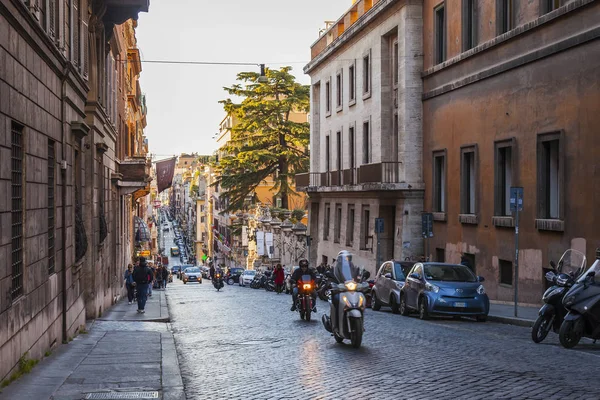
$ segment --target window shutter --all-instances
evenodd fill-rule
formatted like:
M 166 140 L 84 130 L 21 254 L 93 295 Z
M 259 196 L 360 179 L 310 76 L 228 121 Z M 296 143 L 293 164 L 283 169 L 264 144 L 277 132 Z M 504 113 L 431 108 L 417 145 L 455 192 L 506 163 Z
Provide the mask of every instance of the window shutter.
M 112 116 L 112 121 L 114 126 L 116 126 L 117 106 L 117 92 L 116 88 L 117 84 L 117 76 L 116 63 L 115 58 L 111 56 L 111 61 L 112 61 L 111 65 L 112 77 L 112 94 L 111 92 L 112 108 L 113 111 Z
M 57 35 L 56 34 L 56 10 L 57 0 L 49 0 L 48 15 L 48 29 L 47 31 L 49 35 L 52 39 L 55 39 Z
M 82 74 L 85 79 L 88 79 L 89 75 L 89 30 L 87 21 L 82 20 L 81 24 L 82 36 L 82 49 L 83 55 L 82 60 Z

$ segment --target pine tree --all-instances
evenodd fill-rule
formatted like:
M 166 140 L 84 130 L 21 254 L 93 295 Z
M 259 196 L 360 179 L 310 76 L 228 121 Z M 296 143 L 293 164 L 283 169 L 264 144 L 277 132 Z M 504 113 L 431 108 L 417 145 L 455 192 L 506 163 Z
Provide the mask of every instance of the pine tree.
M 274 195 L 281 198 L 283 208 L 288 208 L 289 197 L 296 195 L 290 184 L 296 173 L 308 172 L 309 160 L 308 148 L 310 133 L 309 122 L 296 122 L 289 120 L 292 112 L 309 112 L 309 86 L 298 84 L 290 73 L 292 67 L 284 67 L 279 70 L 266 69 L 266 80 L 260 78 L 260 74 L 252 72 L 244 72 L 237 75 L 238 83 L 225 89 L 230 95 L 242 98 L 241 103 L 235 103 L 230 99 L 221 101 L 226 112 L 234 117 L 236 122 L 231 129 L 231 140 L 221 149 L 224 154 L 218 161 L 217 167 L 218 177 L 215 184 L 219 184 L 228 200 L 225 212 L 229 212 L 243 209 L 248 196 L 252 196 L 257 186 L 271 176 L 274 181 Z

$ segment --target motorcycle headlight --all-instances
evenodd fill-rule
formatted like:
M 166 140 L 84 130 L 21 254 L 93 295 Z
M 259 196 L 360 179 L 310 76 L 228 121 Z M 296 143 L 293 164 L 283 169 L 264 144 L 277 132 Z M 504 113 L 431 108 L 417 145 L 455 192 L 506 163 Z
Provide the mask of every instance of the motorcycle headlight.
M 425 288 L 428 291 L 435 292 L 433 293 L 438 293 L 440 289 L 439 287 L 435 285 L 430 283 L 426 283 Z
M 346 283 L 345 284 L 346 288 L 350 291 L 355 291 L 357 287 L 357 284 L 355 282 L 351 281 Z
M 303 284 L 303 289 L 306 290 L 310 290 L 312 285 L 310 284 Z
M 486 294 L 485 289 L 483 285 L 480 285 L 477 289 L 477 293 L 481 295 Z

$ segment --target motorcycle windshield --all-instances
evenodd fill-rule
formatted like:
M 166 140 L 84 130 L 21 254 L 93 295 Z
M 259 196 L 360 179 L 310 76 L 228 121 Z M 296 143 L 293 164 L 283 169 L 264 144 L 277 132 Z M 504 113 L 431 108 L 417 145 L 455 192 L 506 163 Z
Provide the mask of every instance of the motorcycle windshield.
M 587 260 L 584 254 L 579 251 L 573 249 L 569 249 L 564 252 L 558 264 L 557 269 L 558 273 L 565 273 L 570 275 L 574 278 L 580 277 L 586 269 Z
M 581 274 L 581 275 L 577 281 L 578 283 L 584 282 L 587 278 L 588 274 L 591 272 L 595 272 L 594 280 L 594 282 L 599 283 L 600 283 L 600 260 L 596 260 L 594 263 L 585 273 Z
M 309 274 L 305 275 L 302 275 L 301 280 L 302 282 L 306 283 L 310 283 L 312 279 L 311 275 L 307 275 Z
M 354 280 L 358 277 L 359 273 L 359 268 L 355 266 L 351 260 L 347 257 L 341 256 L 339 255 L 333 270 L 333 273 L 336 278 L 338 282 L 342 283 Z

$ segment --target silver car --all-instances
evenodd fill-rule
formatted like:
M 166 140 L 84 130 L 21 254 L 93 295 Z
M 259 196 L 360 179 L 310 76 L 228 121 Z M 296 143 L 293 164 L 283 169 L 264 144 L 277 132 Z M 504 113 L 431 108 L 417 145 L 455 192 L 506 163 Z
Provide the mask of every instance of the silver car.
M 393 313 L 399 313 L 400 297 L 400 291 L 404 285 L 406 280 L 406 276 L 414 264 L 414 262 L 407 262 L 387 261 L 382 264 L 376 276 L 374 285 L 371 294 L 371 306 L 373 310 L 378 311 L 383 306 L 387 306 L 391 307 Z

